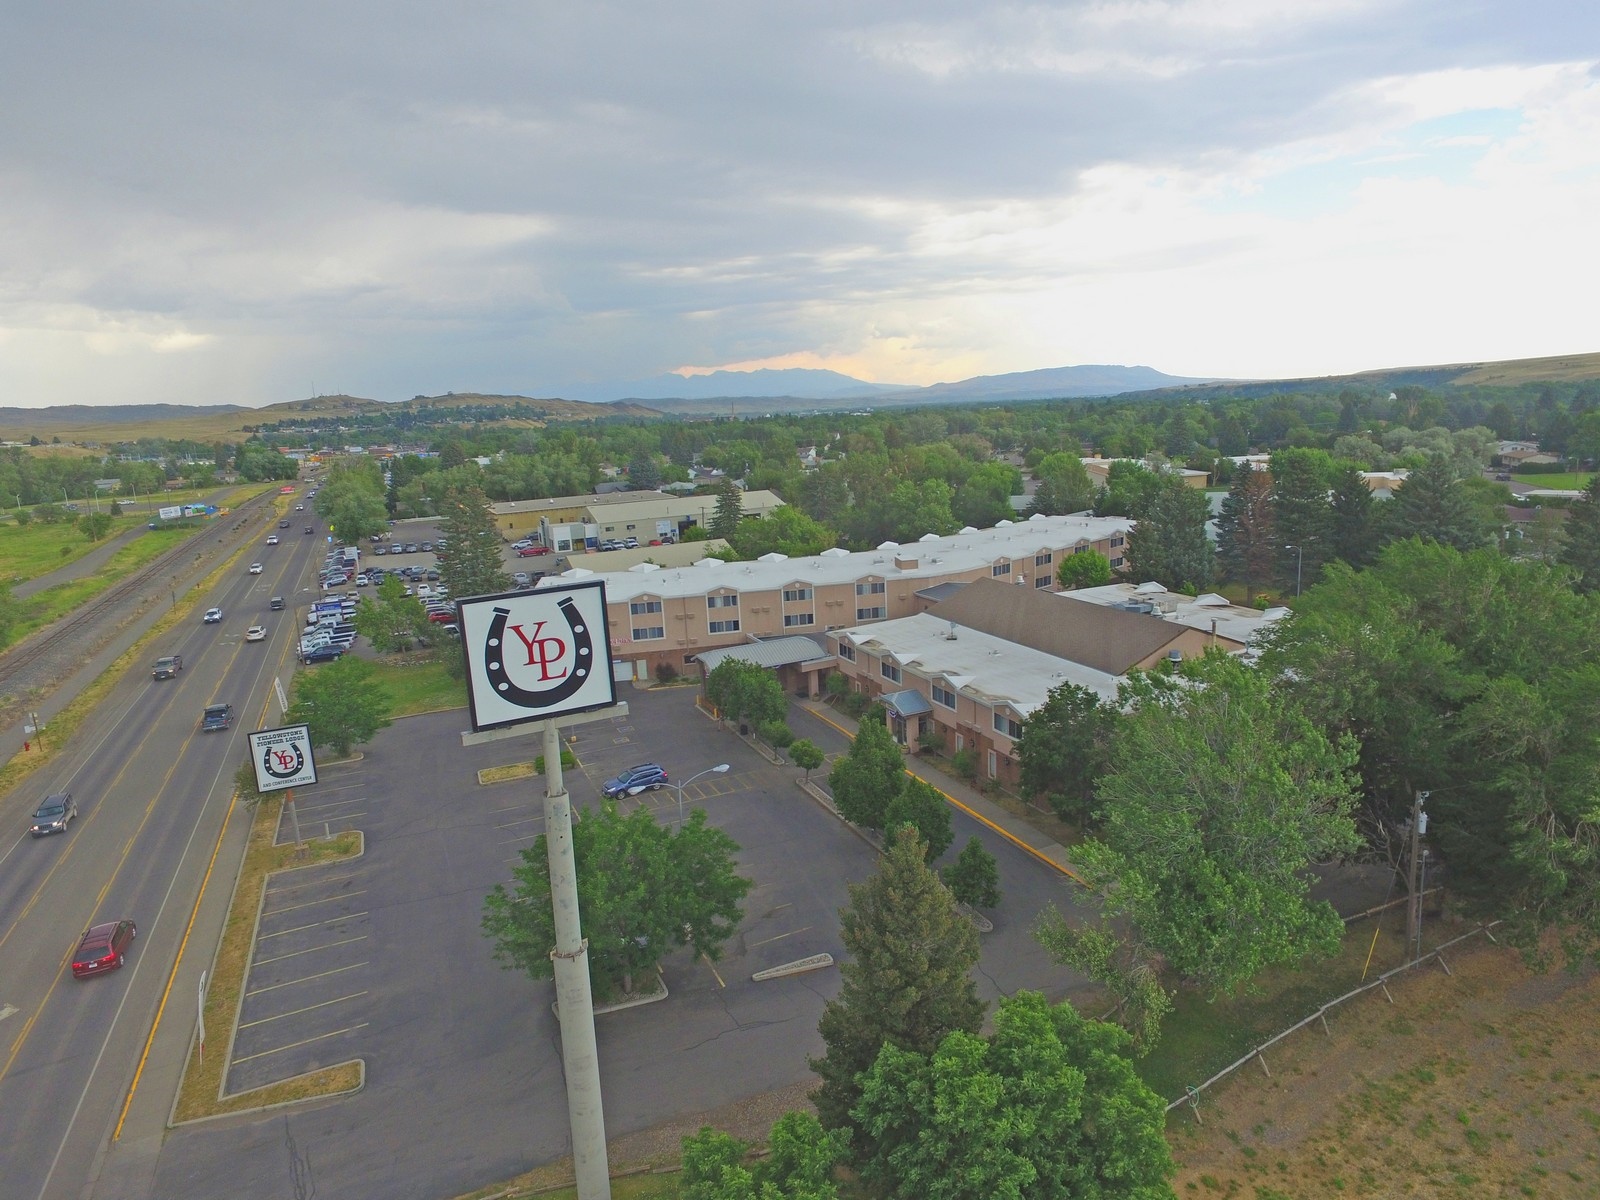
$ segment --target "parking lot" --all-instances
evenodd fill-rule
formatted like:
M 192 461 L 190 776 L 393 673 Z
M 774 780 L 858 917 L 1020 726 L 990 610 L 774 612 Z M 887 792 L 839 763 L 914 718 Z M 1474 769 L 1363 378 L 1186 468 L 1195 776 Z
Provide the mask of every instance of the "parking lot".
M 228 1088 L 234 1091 L 356 1056 L 366 1061 L 367 1083 L 362 1094 L 293 1119 L 301 1150 L 319 1161 L 319 1187 L 328 1194 L 361 1197 L 453 1194 L 562 1156 L 569 1138 L 552 984 L 498 968 L 480 928 L 483 898 L 543 831 L 543 779 L 479 783 L 479 769 L 531 761 L 540 749 L 535 736 L 462 748 L 463 711 L 408 718 L 379 734 L 359 762 L 326 769 L 318 786 L 296 791 L 303 835 L 359 827 L 367 840 L 364 858 L 272 879 L 248 982 Z M 757 984 L 751 976 L 766 968 L 826 951 L 839 958 L 838 916 L 850 883 L 871 874 L 877 853 L 795 786 L 796 768 L 776 765 L 696 711 L 692 689 L 623 693 L 631 714 L 578 727 L 567 782 L 576 807 L 594 807 L 602 781 L 637 762 L 660 761 L 675 783 L 725 761 L 729 772 L 704 776 L 684 789 L 685 808 L 699 807 L 739 844 L 738 869 L 755 881 L 740 928 L 716 964 L 677 951 L 662 964 L 668 1000 L 596 1018 L 607 1126 L 612 1137 L 810 1078 L 806 1057 L 822 1052 L 816 1023 L 839 982 L 834 968 Z M 1063 971 L 1045 962 L 1027 932 L 1043 900 L 1062 886 L 1003 846 L 995 847 L 1007 899 L 985 941 L 979 988 L 987 997 L 1022 986 L 1064 988 Z M 272 1139 L 225 1146 L 175 1130 L 161 1161 L 168 1195 L 198 1181 L 236 1179 L 277 1166 Z M 651 807 L 664 823 L 676 821 L 677 789 L 672 785 L 627 801 Z M 426 1155 L 395 1155 L 394 1146 L 427 1146 Z M 796 733 L 822 738 L 796 715 Z

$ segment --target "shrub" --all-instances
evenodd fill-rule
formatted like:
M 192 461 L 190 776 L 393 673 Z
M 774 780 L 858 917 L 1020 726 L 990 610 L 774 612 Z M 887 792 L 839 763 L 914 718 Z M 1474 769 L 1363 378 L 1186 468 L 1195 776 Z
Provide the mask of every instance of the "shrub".
M 975 751 L 969 748 L 964 748 L 955 753 L 951 759 L 952 766 L 960 777 L 970 783 L 976 780 L 978 772 L 978 757 Z
M 680 674 L 673 665 L 667 662 L 661 662 L 656 667 L 654 673 L 658 683 L 665 685 L 674 682 Z

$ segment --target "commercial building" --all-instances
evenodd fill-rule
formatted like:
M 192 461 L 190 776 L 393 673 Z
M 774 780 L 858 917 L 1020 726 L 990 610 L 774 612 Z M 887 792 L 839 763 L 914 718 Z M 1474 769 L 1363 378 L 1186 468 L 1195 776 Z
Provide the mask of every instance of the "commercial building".
M 679 541 L 684 531 L 693 526 L 708 527 L 716 511 L 716 495 L 675 495 L 657 491 L 633 491 L 491 503 L 496 525 L 508 541 L 530 536 L 558 554 L 595 548 L 603 541 L 635 538 L 641 543 Z M 785 502 L 770 490 L 741 492 L 741 506 L 744 516 L 764 517 Z

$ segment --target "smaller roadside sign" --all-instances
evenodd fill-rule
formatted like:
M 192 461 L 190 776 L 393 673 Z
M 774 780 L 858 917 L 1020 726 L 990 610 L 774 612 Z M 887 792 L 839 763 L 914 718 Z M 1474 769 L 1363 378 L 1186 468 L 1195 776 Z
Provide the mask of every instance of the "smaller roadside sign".
M 264 792 L 309 786 L 317 782 L 314 760 L 308 726 L 302 724 L 249 733 L 252 763 L 255 771 L 257 790 Z

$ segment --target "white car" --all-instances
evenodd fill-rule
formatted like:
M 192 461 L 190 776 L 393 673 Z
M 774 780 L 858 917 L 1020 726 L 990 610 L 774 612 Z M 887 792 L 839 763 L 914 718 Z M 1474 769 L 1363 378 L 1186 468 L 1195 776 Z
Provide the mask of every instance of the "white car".
M 267 632 L 265 627 L 261 625 L 253 625 L 246 630 L 245 637 L 245 642 L 254 642 L 266 640 Z
M 263 565 L 260 563 L 252 563 L 249 567 L 249 573 L 253 575 L 260 575 L 263 571 Z
M 266 542 L 267 545 L 279 545 L 279 538 L 277 534 L 272 534 L 267 537 Z
M 214 607 L 209 609 L 203 614 L 203 623 L 220 623 L 223 619 L 223 613 L 220 608 Z

